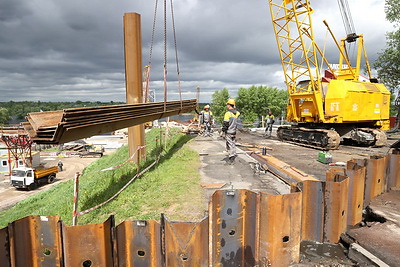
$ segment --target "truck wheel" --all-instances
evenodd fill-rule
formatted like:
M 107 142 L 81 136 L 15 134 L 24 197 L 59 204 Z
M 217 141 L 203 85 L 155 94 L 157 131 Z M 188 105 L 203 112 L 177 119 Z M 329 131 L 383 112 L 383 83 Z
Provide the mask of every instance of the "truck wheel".
M 26 188 L 30 191 L 31 190 L 33 190 L 37 188 L 37 184 L 35 183 L 33 183 L 31 184 Z
M 48 184 L 50 184 L 54 182 L 55 178 L 55 176 L 53 175 L 49 175 L 47 180 Z

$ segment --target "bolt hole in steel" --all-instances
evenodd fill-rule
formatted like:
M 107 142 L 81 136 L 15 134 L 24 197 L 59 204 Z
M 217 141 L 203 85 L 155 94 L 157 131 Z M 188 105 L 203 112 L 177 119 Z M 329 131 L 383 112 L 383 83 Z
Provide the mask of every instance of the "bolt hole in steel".
M 283 242 L 286 243 L 290 240 L 289 236 L 284 236 L 282 239 Z
M 225 240 L 223 237 L 221 240 L 221 247 L 224 247 L 225 245 Z
M 51 253 L 52 252 L 48 249 L 45 249 L 43 253 L 44 255 L 49 256 Z
M 344 209 L 341 214 L 342 214 L 343 217 L 345 213 Z
M 235 236 L 235 230 L 231 229 L 233 230 L 230 230 L 229 235 L 233 236 L 234 234 Z
M 144 257 L 146 253 L 144 252 L 146 251 L 141 251 L 140 249 L 137 253 L 140 257 Z
M 360 208 L 360 204 L 358 204 L 358 208 Z
M 377 179 L 379 180 L 376 182 L 380 183 L 381 179 Z
M 227 214 L 230 215 L 232 215 L 232 209 L 230 208 L 227 209 Z
M 184 254 L 179 255 L 181 256 L 181 260 L 183 261 L 187 261 L 188 259 L 188 257 Z
M 90 260 L 85 260 L 82 265 L 84 267 L 88 267 L 92 266 L 92 261 Z

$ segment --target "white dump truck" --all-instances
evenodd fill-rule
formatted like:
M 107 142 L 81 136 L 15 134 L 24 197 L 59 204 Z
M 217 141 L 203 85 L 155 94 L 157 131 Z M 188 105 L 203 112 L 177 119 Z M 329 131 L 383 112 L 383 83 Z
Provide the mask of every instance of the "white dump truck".
M 40 169 L 25 167 L 13 168 L 11 178 L 11 183 L 16 189 L 22 188 L 26 188 L 30 190 L 37 188 L 38 185 L 46 183 L 53 183 L 59 170 L 57 166 L 54 166 L 49 168 Z

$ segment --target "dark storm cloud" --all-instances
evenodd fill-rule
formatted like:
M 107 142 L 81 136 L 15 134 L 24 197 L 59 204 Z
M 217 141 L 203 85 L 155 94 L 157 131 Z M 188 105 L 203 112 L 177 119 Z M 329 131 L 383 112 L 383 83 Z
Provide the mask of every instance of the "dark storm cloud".
M 130 12 L 141 13 L 143 52 L 143 65 L 148 64 L 155 1 L 134 1 L 122 0 L 116 1 L 82 0 L 2 0 L 0 6 L 0 101 L 21 100 L 61 101 L 66 100 L 124 101 L 125 88 L 123 38 L 123 14 Z M 265 1 L 199 0 L 174 0 L 174 9 L 182 92 L 186 98 L 195 97 L 196 86 L 201 86 L 201 101 L 208 101 L 215 90 L 226 88 L 234 95 L 238 88 L 254 85 L 266 85 L 284 88 L 282 72 L 275 39 L 270 20 L 268 3 Z M 352 9 L 357 15 L 358 29 L 362 32 L 374 30 L 373 34 L 365 34 L 367 48 L 370 58 L 374 59 L 377 53 L 384 45 L 384 34 L 388 25 L 382 16 L 367 16 L 371 12 L 378 12 L 377 8 L 383 8 L 382 4 L 372 0 L 368 1 L 355 0 L 355 5 L 362 5 Z M 336 34 L 343 35 L 343 28 L 335 1 L 314 1 L 313 4 L 317 41 L 323 43 L 326 31 L 321 22 L 326 17 Z M 159 2 L 152 58 L 151 87 L 161 93 L 163 86 L 163 48 L 162 1 Z M 168 22 L 168 63 L 169 97 L 177 99 L 177 78 L 171 21 L 169 17 Z M 333 61 L 337 59 L 337 52 L 330 44 L 327 49 L 327 57 Z

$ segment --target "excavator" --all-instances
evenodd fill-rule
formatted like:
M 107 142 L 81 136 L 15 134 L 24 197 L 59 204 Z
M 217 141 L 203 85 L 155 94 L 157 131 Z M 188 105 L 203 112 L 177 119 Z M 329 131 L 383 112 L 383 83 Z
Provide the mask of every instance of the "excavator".
M 364 45 L 363 35 L 356 34 L 352 27 L 346 28 L 347 36 L 339 41 L 335 37 L 326 21 L 324 22 L 339 52 L 339 64 L 330 64 L 325 56 L 325 51 L 318 46 L 314 37 L 311 15 L 313 11 L 309 0 L 268 0 L 272 21 L 289 96 L 287 107 L 287 121 L 292 125 L 284 125 L 278 128 L 277 135 L 279 139 L 298 144 L 325 149 L 326 150 L 337 149 L 341 143 L 365 146 L 386 146 L 386 135 L 384 131 L 389 130 L 390 126 L 389 118 L 390 100 L 390 93 L 385 86 L 372 77 L 366 51 Z M 345 1 L 340 0 L 343 21 L 349 21 L 349 14 L 345 8 L 349 8 Z M 356 45 L 355 63 L 350 60 L 349 45 Z M 369 77 L 365 77 L 360 73 L 362 59 L 365 64 Z M 322 68 L 325 64 L 327 67 L 322 75 Z

